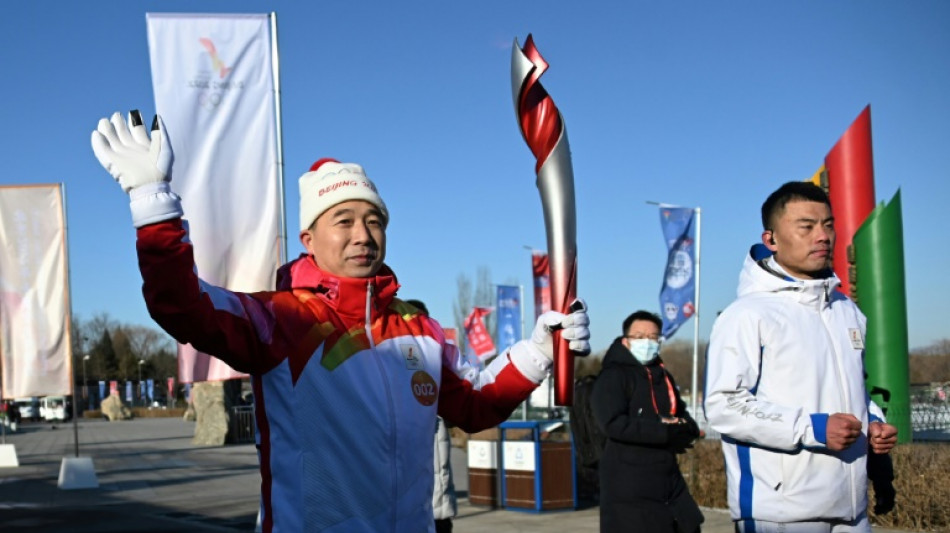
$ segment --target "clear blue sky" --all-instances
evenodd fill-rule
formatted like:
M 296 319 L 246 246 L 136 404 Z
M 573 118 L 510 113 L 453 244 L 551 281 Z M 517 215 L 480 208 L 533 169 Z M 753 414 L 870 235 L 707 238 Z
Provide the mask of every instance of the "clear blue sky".
M 85 320 L 102 311 L 123 322 L 153 326 L 142 301 L 127 198 L 91 154 L 89 135 L 101 116 L 138 107 L 150 118 L 154 110 L 146 36 L 145 11 L 278 13 L 289 256 L 302 251 L 293 231 L 297 217 L 297 178 L 316 159 L 327 156 L 361 163 L 376 182 L 392 214 L 388 260 L 402 283 L 401 296 L 423 299 L 443 325 L 450 326 L 458 275 L 474 279 L 479 266 L 489 268 L 496 283 L 523 283 L 530 302 L 529 246 L 546 246 L 532 157 L 518 130 L 510 97 L 511 42 L 531 34 L 551 68 L 541 80 L 565 117 L 573 154 L 578 210 L 579 291 L 590 305 L 593 350 L 605 350 L 628 313 L 638 308 L 656 309 L 666 253 L 654 201 L 702 207 L 702 285 L 700 337 L 707 338 L 716 312 L 732 301 L 742 257 L 760 234 L 759 208 L 764 197 L 784 181 L 808 178 L 860 111 L 871 103 L 877 201 L 886 201 L 902 190 L 910 348 L 950 336 L 947 234 L 943 227 L 950 200 L 950 3 L 942 1 L 657 2 L 653 1 L 581 2 L 342 2 L 184 1 L 136 2 L 88 0 L 7 3 L 0 24 L 2 155 L 2 183 L 66 183 L 73 311 Z M 692 339 L 691 321 L 674 338 Z

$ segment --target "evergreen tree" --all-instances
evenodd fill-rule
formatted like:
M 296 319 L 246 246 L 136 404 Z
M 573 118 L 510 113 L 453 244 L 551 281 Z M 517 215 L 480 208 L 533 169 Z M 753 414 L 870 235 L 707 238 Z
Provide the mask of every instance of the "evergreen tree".
M 141 355 L 133 352 L 130 340 L 123 326 L 115 329 L 112 336 L 114 350 L 118 364 L 118 377 L 122 380 L 138 380 L 138 362 Z
M 114 348 L 111 336 L 108 330 L 104 330 L 99 339 L 93 346 L 92 352 L 96 355 L 102 373 L 103 379 L 110 380 L 119 379 L 119 367 L 117 354 Z

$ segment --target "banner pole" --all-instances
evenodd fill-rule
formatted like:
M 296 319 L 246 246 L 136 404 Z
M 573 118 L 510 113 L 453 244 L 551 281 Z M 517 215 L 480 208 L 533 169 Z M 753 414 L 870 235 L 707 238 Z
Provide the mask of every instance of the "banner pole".
M 72 400 L 72 413 L 74 440 L 74 447 L 75 457 L 79 458 L 78 418 L 78 414 L 75 381 L 74 356 L 71 335 L 71 317 L 72 313 L 71 308 L 71 274 L 69 258 L 68 235 L 68 230 L 65 183 L 59 183 L 61 202 L 61 214 L 63 218 L 63 243 L 67 290 L 66 291 L 67 303 L 66 308 L 67 314 L 66 319 L 66 334 L 69 357 L 68 358 L 69 365 L 70 385 Z
M 695 269 L 695 295 L 694 334 L 693 361 L 691 391 L 691 408 L 694 419 L 698 417 L 697 410 L 698 382 L 698 358 L 699 336 L 700 308 L 700 275 L 701 253 L 701 208 L 697 206 L 694 210 L 696 217 L 696 246 Z
M 279 58 L 277 32 L 277 19 L 276 12 L 271 12 L 269 16 L 271 29 L 271 47 L 275 105 L 277 152 L 277 165 L 280 206 L 281 228 L 279 259 L 279 264 L 284 265 L 287 261 L 287 251 L 288 241 L 285 205 L 284 174 L 284 164 L 282 142 L 282 129 L 281 96 L 279 69 Z
M 521 331 L 522 333 L 520 341 L 525 338 L 525 327 L 524 304 L 524 285 L 519 284 L 519 306 L 521 326 Z M 522 402 L 522 420 L 525 421 L 527 420 L 528 409 L 530 405 L 530 395 Z

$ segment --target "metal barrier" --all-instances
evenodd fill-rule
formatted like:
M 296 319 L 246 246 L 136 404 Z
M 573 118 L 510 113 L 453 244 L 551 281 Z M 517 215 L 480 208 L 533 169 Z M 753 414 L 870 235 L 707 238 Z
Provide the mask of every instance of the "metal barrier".
M 229 444 L 238 444 L 255 443 L 256 423 L 252 406 L 235 406 L 230 409 L 228 427 L 228 432 L 224 441 Z
M 930 391 L 921 391 L 911 396 L 911 424 L 915 432 L 922 431 L 950 430 L 950 404 L 944 395 L 942 399 Z

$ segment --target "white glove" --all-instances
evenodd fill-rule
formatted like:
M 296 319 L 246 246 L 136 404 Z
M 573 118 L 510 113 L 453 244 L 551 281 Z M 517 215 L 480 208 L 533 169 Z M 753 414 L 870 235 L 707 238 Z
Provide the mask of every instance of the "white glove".
M 129 113 L 127 123 L 117 111 L 108 119 L 100 119 L 96 131 L 92 131 L 91 142 L 94 153 L 100 163 L 130 196 L 133 224 L 138 228 L 148 224 L 181 217 L 183 213 L 179 197 L 170 188 L 173 153 L 160 116 L 156 115 L 152 127 L 152 138 L 146 130 L 139 112 L 134 110 Z
M 577 300 L 571 307 L 577 310 L 566 315 L 555 311 L 546 312 L 539 317 L 530 339 L 521 340 L 513 345 L 508 352 L 511 361 L 522 374 L 535 383 L 540 383 L 549 373 L 553 363 L 553 331 L 560 330 L 563 340 L 567 341 L 570 350 L 586 355 L 590 352 L 589 335 L 589 320 L 583 300 Z M 494 361 L 502 361 L 498 364 L 503 364 L 502 358 L 498 358 Z
M 589 341 L 590 333 L 588 328 L 589 318 L 586 311 L 587 307 L 583 300 L 577 299 L 579 309 L 566 315 L 555 311 L 549 311 L 542 314 L 538 319 L 530 340 L 532 347 L 549 360 L 553 360 L 553 331 L 561 330 L 562 339 L 568 342 L 570 350 L 585 355 L 589 354 L 591 350 Z
M 128 122 L 123 121 L 119 113 L 115 111 L 110 120 L 103 118 L 99 121 L 97 130 L 92 133 L 92 148 L 101 165 L 116 179 L 125 192 L 146 184 L 170 181 L 170 173 L 173 157 L 173 153 L 160 117 L 156 115 L 152 128 L 153 138 L 149 138 L 140 114 L 137 110 L 129 111 Z

